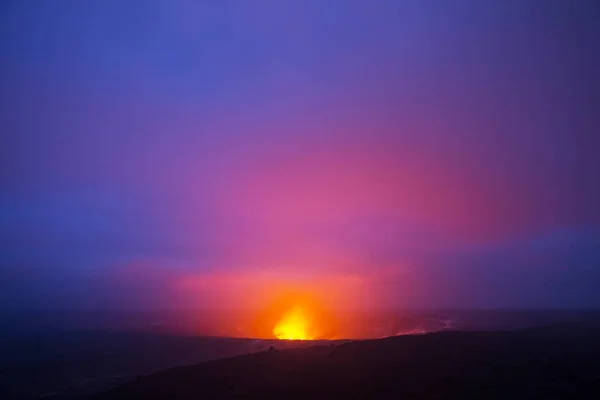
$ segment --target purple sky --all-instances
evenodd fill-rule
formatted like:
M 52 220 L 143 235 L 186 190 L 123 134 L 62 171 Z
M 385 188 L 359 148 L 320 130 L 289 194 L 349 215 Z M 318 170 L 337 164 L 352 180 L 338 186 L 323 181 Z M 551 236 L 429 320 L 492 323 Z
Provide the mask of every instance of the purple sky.
M 596 1 L 368 0 L 192 0 L 10 1 L 0 4 L 0 307 L 111 308 L 211 307 L 218 298 L 220 306 L 239 306 L 241 299 L 229 292 L 257 290 L 258 281 L 324 282 L 342 289 L 346 300 L 356 297 L 379 306 L 414 307 L 600 307 L 600 44 L 600 7 Z

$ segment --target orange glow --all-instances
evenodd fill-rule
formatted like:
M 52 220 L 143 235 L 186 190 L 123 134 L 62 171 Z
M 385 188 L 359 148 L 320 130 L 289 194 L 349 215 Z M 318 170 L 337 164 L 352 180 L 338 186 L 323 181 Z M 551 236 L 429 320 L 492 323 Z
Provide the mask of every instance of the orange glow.
M 286 340 L 309 340 L 328 339 L 332 338 L 336 330 L 336 323 L 328 302 L 314 287 L 282 286 L 278 288 L 273 288 L 269 299 L 256 316 L 255 327 L 252 331 L 254 337 L 275 338 Z
M 306 309 L 301 306 L 297 305 L 284 314 L 273 330 L 273 334 L 279 339 L 288 340 L 312 340 L 313 338 L 309 333 L 311 329 L 311 320 Z
M 233 273 L 218 273 L 198 275 L 186 275 L 175 281 L 174 286 L 178 296 L 186 304 L 201 304 L 209 302 L 220 306 L 210 318 L 199 317 L 195 324 L 198 333 L 211 335 L 266 339 L 319 340 L 364 337 L 363 333 L 358 331 L 357 324 L 345 317 L 348 310 L 363 311 L 372 309 L 379 299 L 376 291 L 371 288 L 378 282 L 367 278 L 363 275 L 346 273 L 312 274 L 280 269 L 277 273 L 273 272 Z

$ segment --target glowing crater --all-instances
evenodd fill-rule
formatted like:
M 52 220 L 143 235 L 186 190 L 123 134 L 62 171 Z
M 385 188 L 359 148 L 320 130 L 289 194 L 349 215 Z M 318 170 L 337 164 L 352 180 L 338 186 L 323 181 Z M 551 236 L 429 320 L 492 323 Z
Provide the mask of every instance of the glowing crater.
M 300 306 L 294 306 L 283 315 L 273 330 L 273 334 L 279 339 L 284 340 L 313 340 L 313 338 L 310 334 L 311 327 L 310 321 L 310 317 L 307 312 L 306 309 Z

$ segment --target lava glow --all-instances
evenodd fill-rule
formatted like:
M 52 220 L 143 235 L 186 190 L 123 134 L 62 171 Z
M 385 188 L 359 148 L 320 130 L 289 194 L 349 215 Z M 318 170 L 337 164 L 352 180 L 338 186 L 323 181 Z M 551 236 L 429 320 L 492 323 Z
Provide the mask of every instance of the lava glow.
M 279 339 L 286 340 L 311 340 L 314 338 L 309 335 L 310 327 L 310 319 L 305 309 L 300 306 L 295 306 L 284 314 L 273 330 L 273 334 Z

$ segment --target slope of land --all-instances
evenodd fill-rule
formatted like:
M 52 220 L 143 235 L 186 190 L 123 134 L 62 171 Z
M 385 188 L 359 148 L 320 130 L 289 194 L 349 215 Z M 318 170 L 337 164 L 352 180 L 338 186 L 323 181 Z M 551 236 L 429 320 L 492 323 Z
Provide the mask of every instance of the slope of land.
M 7 340 L 0 339 L 0 400 L 16 399 L 23 400 L 43 398 L 58 400 L 71 399 L 99 393 L 135 380 L 137 376 L 150 374 L 165 369 L 261 351 L 276 343 L 290 347 L 309 346 L 309 342 L 296 342 L 282 343 L 276 340 L 262 340 L 208 337 L 176 336 L 149 333 L 119 332 L 79 332 L 47 333 L 41 332 L 34 335 L 24 335 Z
M 474 332 L 451 331 L 353 342 L 337 345 L 321 345 L 309 348 L 267 351 L 168 370 L 144 377 L 135 382 L 101 395 L 100 399 L 152 399 L 293 398 L 407 398 L 423 399 L 454 398 L 528 398 L 600 398 L 600 326 L 569 324 L 549 327 L 514 331 Z

